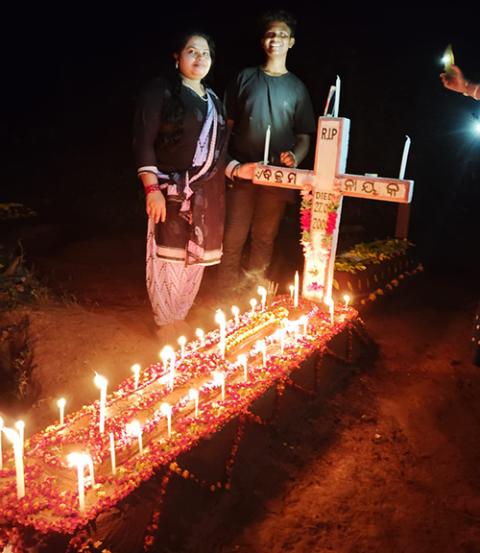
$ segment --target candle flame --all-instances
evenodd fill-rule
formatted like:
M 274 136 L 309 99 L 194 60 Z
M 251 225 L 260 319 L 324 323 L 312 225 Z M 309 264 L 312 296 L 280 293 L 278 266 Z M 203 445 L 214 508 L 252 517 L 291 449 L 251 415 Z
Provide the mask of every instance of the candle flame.
M 133 420 L 135 421 L 132 421 L 126 425 L 126 431 L 128 435 L 137 437 L 137 436 L 141 435 L 142 431 L 140 423 L 138 420 Z
M 212 373 L 213 377 L 213 381 L 215 385 L 221 385 L 224 383 L 225 379 L 225 375 L 223 372 L 217 371 L 215 371 Z
M 23 420 L 18 420 L 15 424 L 15 426 L 19 432 L 23 431 L 25 427 L 25 424 Z
M 160 409 L 161 414 L 168 417 L 169 416 L 171 415 L 172 411 L 172 407 L 169 403 L 165 402 L 161 404 Z
M 215 322 L 218 324 L 224 324 L 225 322 L 225 315 L 221 309 L 217 309 L 215 313 Z
M 166 345 L 161 351 L 159 355 L 163 363 L 166 364 L 169 360 L 173 363 L 174 363 L 175 357 L 175 353 L 173 349 L 170 345 Z
M 108 383 L 107 379 L 97 373 L 95 373 L 94 384 L 99 388 L 106 388 Z
M 89 454 L 77 452 L 73 452 L 67 455 L 67 459 L 69 466 L 73 467 L 74 466 L 82 468 L 89 464 L 91 462 L 91 458 Z
M 59 398 L 57 402 L 57 407 L 61 409 L 65 408 L 66 402 L 65 398 Z
M 20 441 L 20 437 L 17 431 L 13 429 L 3 426 L 2 430 L 7 438 L 12 444 L 14 447 L 19 445 Z

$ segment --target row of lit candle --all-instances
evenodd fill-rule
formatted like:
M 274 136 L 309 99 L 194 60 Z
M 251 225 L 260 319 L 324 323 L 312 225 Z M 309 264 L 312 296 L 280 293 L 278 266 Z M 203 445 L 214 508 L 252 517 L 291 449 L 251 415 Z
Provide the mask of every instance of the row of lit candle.
M 16 421 L 15 429 L 5 427 L 3 420 L 0 416 L 0 471 L 3 467 L 2 432 L 13 445 L 16 472 L 17 498 L 25 496 L 25 484 L 23 460 L 24 436 L 25 425 L 23 421 Z M 85 453 L 75 453 L 68 456 L 69 465 L 77 467 L 79 504 L 82 512 L 85 507 L 85 479 L 84 474 L 85 466 L 89 467 L 91 484 L 94 485 L 93 466 L 92 457 Z M 99 415 L 99 431 L 102 435 L 105 430 L 107 388 L 108 382 L 104 377 L 96 373 L 94 383 L 100 390 Z M 173 391 L 175 374 L 175 352 L 171 346 L 165 346 L 160 354 L 168 381 L 169 389 Z M 282 329 L 275 334 L 280 339 L 282 355 L 284 350 L 285 334 L 293 328 L 296 341 L 298 337 L 298 326 L 302 323 L 304 334 L 307 334 L 308 317 L 304 316 L 297 321 L 287 321 Z M 226 322 L 225 315 L 221 310 L 217 310 L 215 320 L 219 326 L 220 341 L 219 346 L 221 356 L 225 358 Z M 133 421 L 126 426 L 127 435 L 135 437 L 138 441 L 139 453 L 143 454 L 142 429 L 139 421 Z M 225 400 L 225 373 L 218 371 L 213 371 L 213 384 L 221 387 L 221 399 Z M 167 433 L 171 435 L 172 406 L 164 402 L 160 407 L 160 413 L 167 418 Z M 255 343 L 254 353 L 262 353 L 262 366 L 266 367 L 267 355 L 267 348 L 265 340 L 260 340 Z M 298 307 L 299 276 L 296 271 L 294 285 L 290 289 L 294 307 Z M 114 434 L 110 433 L 110 450 L 112 473 L 116 475 L 115 445 Z M 244 380 L 248 381 L 248 364 L 246 355 L 238 355 L 237 364 L 243 368 Z M 198 417 L 199 407 L 199 390 L 191 389 L 188 397 L 195 402 L 195 417 Z M 134 388 L 138 389 L 141 369 L 140 365 L 136 364 L 131 367 L 134 377 Z M 62 397 L 58 402 L 60 425 L 64 425 L 64 416 L 66 400 Z M 325 304 L 329 307 L 330 323 L 334 324 L 334 303 L 332 298 L 325 298 Z M 264 287 L 259 287 L 258 292 L 261 297 L 261 310 L 265 310 L 267 293 Z M 181 358 L 185 357 L 186 338 L 182 336 L 178 340 Z M 197 329 L 196 334 L 201 346 L 205 346 L 205 335 L 202 329 Z M 239 308 L 233 305 L 232 310 L 236 327 L 239 323 Z M 350 299 L 349 295 L 344 295 L 345 309 L 349 306 Z M 251 302 L 252 313 L 254 313 L 257 303 L 254 297 Z

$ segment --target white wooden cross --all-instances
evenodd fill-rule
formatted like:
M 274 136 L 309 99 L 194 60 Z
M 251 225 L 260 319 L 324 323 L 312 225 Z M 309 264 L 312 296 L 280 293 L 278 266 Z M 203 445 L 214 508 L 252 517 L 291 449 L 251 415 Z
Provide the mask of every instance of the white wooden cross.
M 305 260 L 302 291 L 303 296 L 314 301 L 320 301 L 331 298 L 334 268 L 343 196 L 355 197 L 407 204 L 411 202 L 413 190 L 413 181 L 409 180 L 344 174 L 347 157 L 350 120 L 346 118 L 323 116 L 318 121 L 315 161 L 313 171 L 257 164 L 253 180 L 256 184 L 296 189 L 300 190 L 309 184 L 312 188 L 313 199 L 311 211 L 311 241 L 305 253 Z

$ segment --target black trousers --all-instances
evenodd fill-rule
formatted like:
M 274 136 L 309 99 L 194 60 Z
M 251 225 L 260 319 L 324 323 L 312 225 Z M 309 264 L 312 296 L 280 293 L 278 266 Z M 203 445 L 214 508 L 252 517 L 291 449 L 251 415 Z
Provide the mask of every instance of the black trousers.
M 250 232 L 251 241 L 250 246 L 250 255 L 247 269 L 263 276 L 270 265 L 274 244 L 282 217 L 285 211 L 287 200 L 280 194 L 268 187 L 255 185 L 248 181 L 238 180 L 232 188 L 227 189 L 226 200 L 226 218 L 223 245 L 223 255 L 221 263 L 218 269 L 219 285 L 235 286 L 238 280 L 243 250 Z

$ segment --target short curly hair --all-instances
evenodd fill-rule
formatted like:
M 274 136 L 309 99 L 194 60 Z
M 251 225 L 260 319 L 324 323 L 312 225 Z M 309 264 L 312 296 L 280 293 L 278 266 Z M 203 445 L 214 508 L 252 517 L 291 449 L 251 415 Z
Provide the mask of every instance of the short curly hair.
M 270 10 L 261 15 L 259 22 L 259 27 L 262 37 L 266 30 L 273 22 L 277 22 L 279 21 L 285 23 L 289 28 L 291 32 L 291 36 L 294 36 L 296 31 L 297 21 L 292 14 L 285 10 Z

